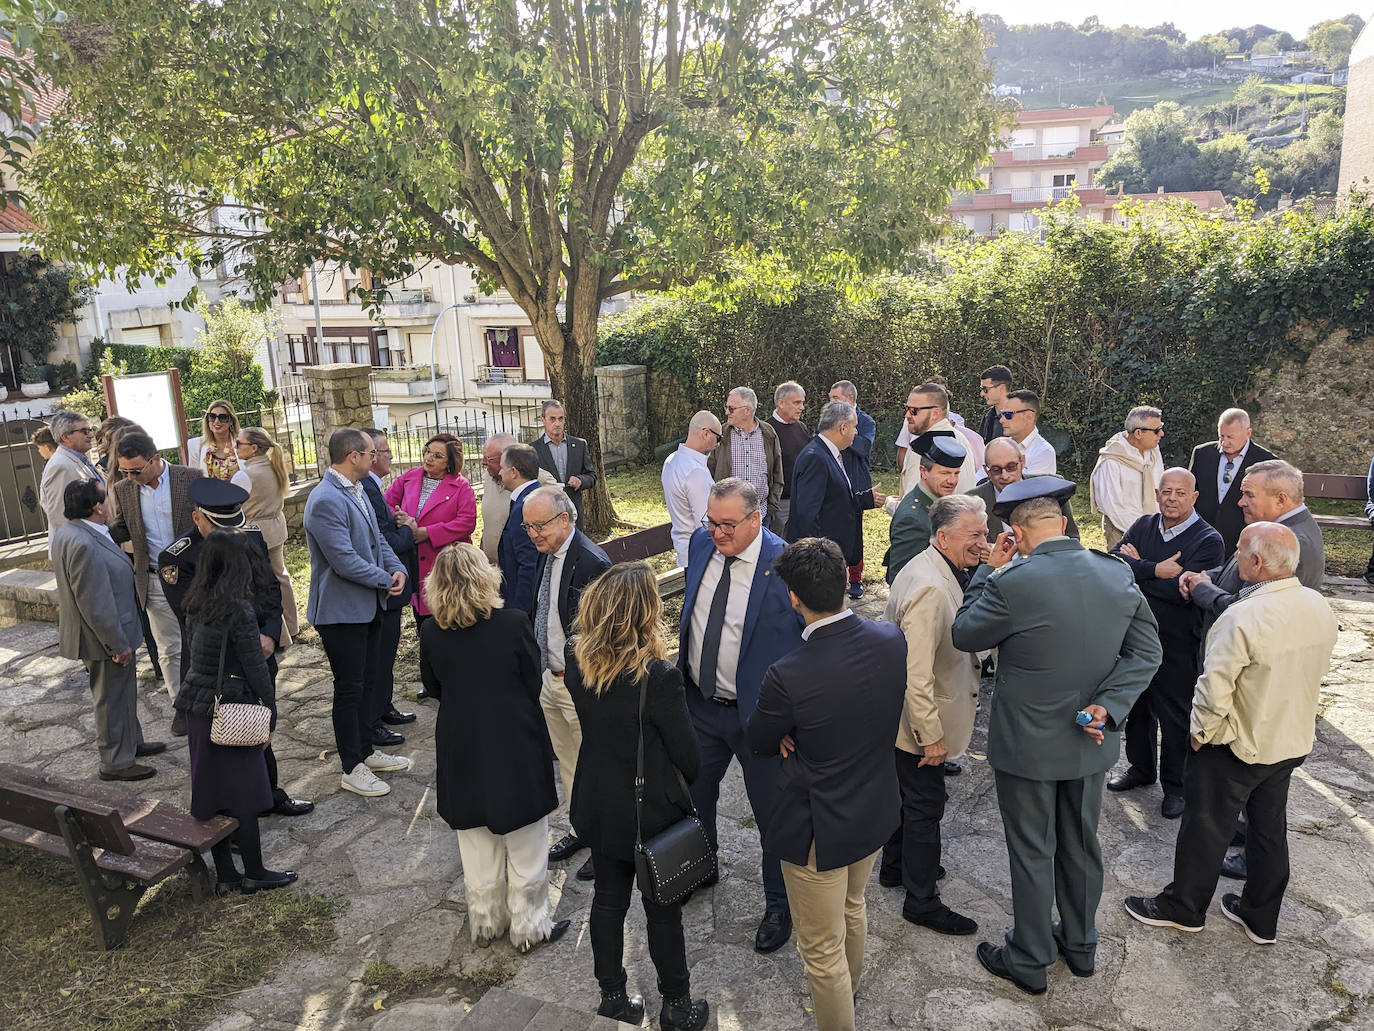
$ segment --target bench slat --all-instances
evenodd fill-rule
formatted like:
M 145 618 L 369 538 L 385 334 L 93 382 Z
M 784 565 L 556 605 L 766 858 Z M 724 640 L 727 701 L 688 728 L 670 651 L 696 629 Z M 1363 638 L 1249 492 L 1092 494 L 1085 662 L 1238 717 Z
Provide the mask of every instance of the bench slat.
M 54 809 L 61 804 L 68 808 L 92 846 L 127 856 L 135 853 L 135 845 L 115 807 L 38 785 L 0 782 L 0 820 L 19 824 L 41 832 L 60 835 L 61 831 Z
M 1366 478 L 1362 476 L 1342 474 L 1304 473 L 1304 492 L 1307 497 L 1334 500 L 1355 500 L 1366 501 L 1368 486 Z
M 191 854 L 184 849 L 154 841 L 141 841 L 134 855 L 122 855 L 107 850 L 95 852 L 96 863 L 101 870 L 114 875 L 150 885 L 158 883 L 190 863 Z M 56 856 L 69 857 L 69 852 L 63 837 L 0 820 L 0 840 L 37 849 Z
M 1353 516 L 1313 515 L 1314 520 L 1321 528 L 1334 529 L 1371 530 L 1371 523 L 1363 517 Z
M 672 550 L 671 523 L 665 523 L 653 527 L 609 540 L 600 544 L 613 564 L 643 559 Z

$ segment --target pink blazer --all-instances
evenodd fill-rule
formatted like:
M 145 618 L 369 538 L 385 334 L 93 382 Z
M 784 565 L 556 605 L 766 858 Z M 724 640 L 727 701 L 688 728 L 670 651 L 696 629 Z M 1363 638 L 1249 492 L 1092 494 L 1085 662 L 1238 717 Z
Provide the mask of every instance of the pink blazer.
M 418 466 L 400 475 L 386 490 L 384 498 L 393 510 L 398 506 L 428 530 L 429 538 L 417 545 L 418 572 L 420 583 L 416 585 L 412 601 L 418 613 L 428 615 L 430 611 L 424 599 L 423 583 L 433 565 L 437 553 L 444 547 L 456 541 L 470 543 L 476 525 L 477 505 L 474 491 L 468 480 L 460 474 L 448 475 L 438 484 L 422 512 L 417 513 L 424 470 Z

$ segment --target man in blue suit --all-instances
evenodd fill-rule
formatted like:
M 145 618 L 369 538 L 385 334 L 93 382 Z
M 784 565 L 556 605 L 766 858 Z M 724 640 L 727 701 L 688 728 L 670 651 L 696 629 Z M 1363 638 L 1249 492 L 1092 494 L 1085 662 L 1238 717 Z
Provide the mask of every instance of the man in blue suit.
M 844 401 L 830 401 L 822 409 L 815 437 L 799 452 L 791 486 L 791 496 L 795 501 L 784 536 L 789 543 L 808 537 L 828 538 L 839 546 L 847 565 L 854 563 L 856 553 L 861 556 L 861 526 L 862 510 L 843 459 L 856 438 L 857 422 L 854 406 Z M 871 482 L 865 497 L 871 494 Z
M 533 616 L 536 602 L 537 576 L 540 554 L 524 527 L 524 503 L 530 492 L 539 486 L 539 467 L 537 453 L 533 447 L 523 444 L 512 444 L 502 452 L 499 476 L 502 484 L 511 494 L 510 510 L 498 544 L 498 563 L 502 576 L 502 594 L 507 607 L 521 610 Z
M 857 420 L 856 431 L 850 447 L 843 453 L 843 461 L 860 513 L 858 543 L 853 555 L 847 551 L 849 592 L 850 598 L 857 599 L 863 597 L 862 576 L 864 565 L 862 527 L 862 511 L 885 505 L 886 495 L 874 491 L 871 470 L 871 452 L 876 439 L 876 422 L 857 405 L 857 388 L 851 381 L 841 380 L 831 386 L 828 397 L 830 401 L 844 401 L 853 406 Z
M 756 708 L 763 678 L 771 664 L 801 645 L 802 619 L 792 607 L 786 586 L 772 572 L 772 562 L 785 548 L 783 540 L 763 527 L 757 488 L 747 480 L 731 476 L 714 483 L 707 504 L 706 525 L 691 536 L 680 637 L 679 662 L 684 674 L 687 701 L 701 753 L 701 769 L 691 788 L 694 803 L 714 844 L 719 787 L 732 758 L 738 759 L 761 842 L 766 834 L 781 757 L 755 757 L 750 750 L 746 727 Z M 774 952 L 791 938 L 792 921 L 778 856 L 765 848 L 762 865 L 766 910 L 754 942 L 758 952 Z

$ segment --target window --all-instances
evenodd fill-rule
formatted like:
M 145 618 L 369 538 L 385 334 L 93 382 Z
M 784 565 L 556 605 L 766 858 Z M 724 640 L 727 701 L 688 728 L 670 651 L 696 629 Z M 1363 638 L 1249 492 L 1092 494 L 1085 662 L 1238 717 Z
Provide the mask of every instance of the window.
M 303 366 L 338 363 L 352 363 L 385 367 L 389 362 L 389 355 L 379 335 L 382 331 L 369 327 L 325 327 L 323 339 L 317 340 L 312 326 L 304 335 L 287 335 L 286 339 L 291 372 Z
M 1072 153 L 1078 146 L 1080 142 L 1080 130 L 1078 126 L 1060 126 L 1056 127 L 1046 127 L 1043 131 L 1044 157 L 1060 157 Z
M 522 364 L 521 360 L 519 334 L 516 327 L 492 327 L 485 331 L 490 365 L 495 368 L 520 368 Z
M 1013 148 L 1032 147 L 1036 145 L 1036 133 L 1034 129 L 1015 129 L 1012 134 L 1011 144 Z
M 121 342 L 126 345 L 154 347 L 161 345 L 162 341 L 160 327 L 150 327 L 132 328 L 121 330 Z

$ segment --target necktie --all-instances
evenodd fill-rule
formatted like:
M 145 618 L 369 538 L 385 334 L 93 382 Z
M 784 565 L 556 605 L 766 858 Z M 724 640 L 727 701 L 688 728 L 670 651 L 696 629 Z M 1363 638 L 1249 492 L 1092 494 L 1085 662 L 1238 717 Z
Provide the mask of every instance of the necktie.
M 1224 467 L 1222 480 L 1223 484 L 1230 484 L 1232 480 L 1235 463 L 1235 458 L 1228 457 Z
M 723 569 L 712 600 L 703 639 L 699 671 L 699 687 L 704 697 L 709 699 L 715 696 L 720 638 L 731 586 L 731 567 L 737 557 L 725 557 Z
M 548 648 L 548 623 L 551 601 L 551 584 L 554 556 L 546 556 L 543 572 L 537 594 L 535 621 L 535 631 L 541 672 L 548 668 L 547 654 Z

